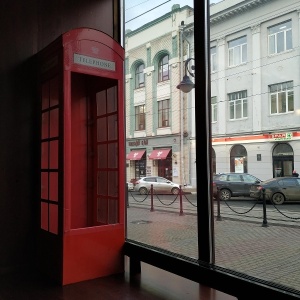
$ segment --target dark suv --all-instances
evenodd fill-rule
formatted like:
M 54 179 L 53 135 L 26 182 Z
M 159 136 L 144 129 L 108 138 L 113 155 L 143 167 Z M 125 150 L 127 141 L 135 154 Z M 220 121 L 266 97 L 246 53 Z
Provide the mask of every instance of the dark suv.
M 213 176 L 213 195 L 215 199 L 219 188 L 220 194 L 220 200 L 228 200 L 232 197 L 243 196 L 250 196 L 250 187 L 254 184 L 260 183 L 261 180 L 254 176 L 250 174 L 244 173 L 221 173 Z

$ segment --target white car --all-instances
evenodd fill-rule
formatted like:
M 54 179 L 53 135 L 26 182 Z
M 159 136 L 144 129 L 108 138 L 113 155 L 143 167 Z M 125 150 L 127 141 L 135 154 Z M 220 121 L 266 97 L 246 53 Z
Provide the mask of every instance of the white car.
M 173 182 L 165 178 L 157 176 L 151 176 L 149 177 L 143 177 L 137 180 L 135 186 L 134 185 L 134 190 L 139 192 L 139 193 L 144 195 L 149 193 L 150 189 L 151 189 L 151 185 L 153 185 L 153 192 L 156 193 L 167 193 L 178 194 L 180 189 L 180 185 Z

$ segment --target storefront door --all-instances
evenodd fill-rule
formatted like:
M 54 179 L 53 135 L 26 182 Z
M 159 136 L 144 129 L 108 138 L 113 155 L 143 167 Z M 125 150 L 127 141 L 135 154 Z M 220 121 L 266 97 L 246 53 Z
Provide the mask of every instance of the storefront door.
M 171 181 L 172 181 L 172 159 L 171 157 L 167 157 L 167 158 L 162 160 L 158 160 L 158 176 L 164 177 L 165 178 Z

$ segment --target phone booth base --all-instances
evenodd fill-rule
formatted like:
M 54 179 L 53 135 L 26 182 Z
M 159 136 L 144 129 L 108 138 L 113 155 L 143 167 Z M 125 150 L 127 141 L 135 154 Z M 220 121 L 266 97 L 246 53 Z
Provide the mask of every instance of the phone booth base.
M 38 245 L 38 265 L 41 272 L 63 285 L 124 272 L 124 260 L 122 250 L 125 239 L 125 183 L 124 126 L 123 75 L 124 49 L 109 36 L 96 30 L 80 28 L 64 34 L 38 54 L 38 76 L 41 105 L 41 180 L 40 223 Z

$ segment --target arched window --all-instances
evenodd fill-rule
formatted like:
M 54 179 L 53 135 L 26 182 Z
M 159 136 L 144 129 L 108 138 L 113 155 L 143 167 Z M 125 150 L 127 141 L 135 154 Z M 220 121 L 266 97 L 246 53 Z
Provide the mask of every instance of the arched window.
M 145 68 L 144 64 L 140 64 L 136 69 L 135 74 L 135 88 L 140 88 L 145 86 L 145 79 L 144 68 Z
M 230 172 L 241 173 L 246 173 L 248 172 L 247 167 L 247 152 L 244 146 L 240 145 L 236 145 L 232 147 L 230 154 Z
M 167 80 L 169 80 L 169 55 L 165 55 L 164 58 L 163 56 L 159 62 L 159 70 L 158 74 L 159 74 L 158 80 L 159 82 Z
M 294 168 L 294 153 L 292 147 L 287 143 L 279 143 L 274 147 L 273 152 L 273 177 L 291 176 Z

